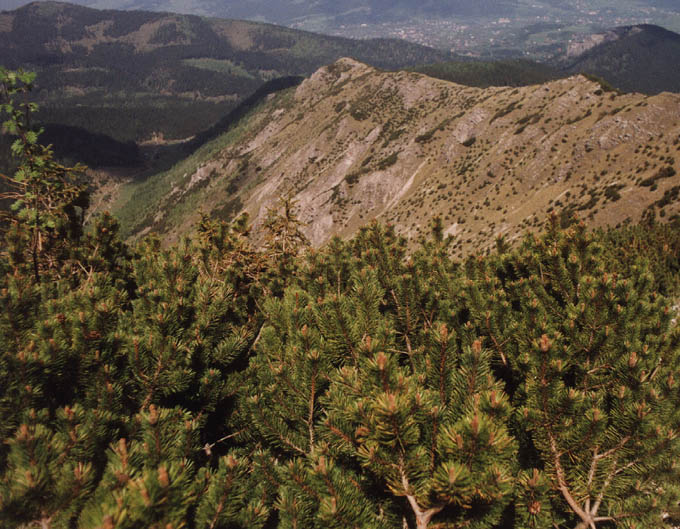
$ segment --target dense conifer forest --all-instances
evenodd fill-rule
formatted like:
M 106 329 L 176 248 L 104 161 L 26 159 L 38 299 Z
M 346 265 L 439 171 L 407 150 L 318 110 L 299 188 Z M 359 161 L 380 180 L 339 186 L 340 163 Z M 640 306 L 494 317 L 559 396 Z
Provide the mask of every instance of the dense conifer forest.
M 263 246 L 250 243 L 247 217 L 228 225 L 204 217 L 195 236 L 167 249 L 151 236 L 133 247 L 120 240 L 115 219 L 104 214 L 85 229 L 86 192 L 78 177 L 83 168 L 60 165 L 27 120 L 34 107 L 18 98 L 32 83 L 31 75 L 2 70 L 2 108 L 7 130 L 18 138 L 13 147 L 19 169 L 5 178 L 12 206 L 3 222 L 0 283 L 0 525 L 6 527 L 85 528 L 435 528 L 661 527 L 680 515 L 680 334 L 675 322 L 680 281 L 680 228 L 655 222 L 596 232 L 577 222 L 563 227 L 555 216 L 542 233 L 529 234 L 515 247 L 500 239 L 494 252 L 453 261 L 439 222 L 413 251 L 390 227 L 373 223 L 348 241 L 337 238 L 318 250 L 308 246 L 290 201 L 270 212 Z

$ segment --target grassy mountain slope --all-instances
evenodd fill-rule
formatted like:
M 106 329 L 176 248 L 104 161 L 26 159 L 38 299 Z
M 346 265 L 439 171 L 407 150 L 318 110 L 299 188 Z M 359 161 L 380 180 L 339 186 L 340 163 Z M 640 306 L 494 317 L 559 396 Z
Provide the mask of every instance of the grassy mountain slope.
M 187 137 L 205 129 L 269 79 L 289 75 L 306 75 L 342 56 L 350 56 L 382 68 L 392 68 L 451 59 L 451 54 L 396 40 L 359 41 L 304 32 L 259 23 L 150 12 L 103 11 L 57 2 L 36 2 L 15 11 L 0 13 L 0 64 L 12 69 L 21 67 L 38 71 L 36 96 L 42 103 L 41 117 L 44 121 L 88 128 L 123 141 L 141 139 L 157 132 L 173 138 Z
M 652 97 L 604 91 L 598 84 L 579 76 L 528 87 L 471 88 L 409 72 L 385 73 L 347 58 L 321 69 L 297 87 L 270 97 L 229 130 L 168 172 L 126 187 L 117 208 L 131 235 L 156 231 L 172 241 L 191 230 L 201 210 L 228 219 L 242 210 L 250 213 L 256 231 L 280 196 L 290 196 L 297 200 L 312 243 L 321 244 L 334 234 L 348 235 L 375 217 L 394 224 L 400 233 L 417 239 L 435 214 L 443 217 L 446 233 L 456 236 L 455 251 L 480 250 L 491 245 L 499 234 L 514 239 L 521 230 L 541 225 L 549 211 L 588 217 L 593 225 L 613 225 L 651 215 L 668 219 L 680 213 L 676 157 L 680 148 L 680 95 L 664 94 Z
M 640 25 L 617 28 L 602 36 L 605 40 L 577 57 L 564 70 L 573 73 L 583 72 L 593 74 L 603 78 L 618 88 L 625 91 L 636 91 L 651 94 L 667 91 L 680 92 L 680 71 L 678 67 L 680 60 L 680 35 L 655 25 Z

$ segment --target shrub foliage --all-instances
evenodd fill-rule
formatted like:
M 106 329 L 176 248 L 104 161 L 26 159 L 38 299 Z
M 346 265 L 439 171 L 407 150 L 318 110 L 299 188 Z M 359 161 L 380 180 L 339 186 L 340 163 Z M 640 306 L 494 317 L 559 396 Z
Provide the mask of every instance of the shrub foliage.
M 323 528 L 662 527 L 678 515 L 680 431 L 680 341 L 671 306 L 678 291 L 678 229 L 668 226 L 589 233 L 582 224 L 562 229 L 556 217 L 543 234 L 529 235 L 514 250 L 500 240 L 495 254 L 452 261 L 440 222 L 415 251 L 390 228 L 372 224 L 347 241 L 335 239 L 319 250 L 309 250 L 290 202 L 269 216 L 267 244 L 261 251 L 250 245 L 245 217 L 230 226 L 203 218 L 195 238 L 166 249 L 152 238 L 133 248 L 118 239 L 116 221 L 104 215 L 87 233 L 75 212 L 76 187 L 16 187 L 17 206 L 5 224 L 0 275 L 0 525 L 60 528 Z M 55 169 L 48 150 L 38 149 L 35 136 L 21 133 L 15 151 L 38 183 L 75 186 L 72 167 Z M 23 78 L 2 71 L 5 94 Z M 49 207 L 32 214 L 35 194 L 50 198 Z M 25 183 L 26 168 L 8 179 Z M 28 125 L 10 116 L 14 126 L 28 131 Z

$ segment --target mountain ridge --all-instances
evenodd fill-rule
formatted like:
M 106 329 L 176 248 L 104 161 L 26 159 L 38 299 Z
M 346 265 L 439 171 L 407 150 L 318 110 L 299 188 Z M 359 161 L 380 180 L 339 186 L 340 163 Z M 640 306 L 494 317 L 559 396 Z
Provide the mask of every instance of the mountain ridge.
M 128 190 L 138 200 L 119 202 L 119 210 L 128 221 L 138 215 L 129 233 L 140 235 L 155 230 L 171 242 L 190 230 L 197 217 L 197 203 L 208 213 L 228 219 L 242 211 L 249 213 L 256 232 L 280 196 L 288 196 L 298 202 L 301 220 L 307 224 L 306 233 L 314 245 L 322 244 L 334 235 L 348 236 L 374 218 L 396 225 L 397 232 L 414 240 L 421 236 L 434 216 L 442 216 L 445 232 L 456 237 L 454 252 L 485 250 L 499 235 L 514 239 L 522 230 L 538 228 L 550 212 L 560 213 L 565 220 L 572 212 L 590 218 L 593 225 L 611 225 L 636 221 L 645 216 L 674 217 L 679 212 L 675 161 L 680 143 L 680 94 L 666 94 L 650 97 L 606 91 L 601 85 L 580 76 L 522 88 L 498 87 L 483 89 L 467 87 L 409 72 L 382 72 L 346 57 L 317 71 L 296 88 L 274 96 L 199 154 L 167 173 Z M 163 197 L 154 204 L 141 205 L 141 197 Z

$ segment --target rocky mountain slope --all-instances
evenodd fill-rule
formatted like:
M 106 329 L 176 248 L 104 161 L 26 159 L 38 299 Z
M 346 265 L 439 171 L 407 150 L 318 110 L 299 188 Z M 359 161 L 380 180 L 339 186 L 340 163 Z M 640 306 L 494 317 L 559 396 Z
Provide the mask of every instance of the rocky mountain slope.
M 284 195 L 296 200 L 310 240 L 318 246 L 335 234 L 346 236 L 374 218 L 394 224 L 399 232 L 414 239 L 424 232 L 433 216 L 442 216 L 446 233 L 456 237 L 454 252 L 483 251 L 500 235 L 512 239 L 544 222 L 549 211 L 586 218 L 591 225 L 614 225 L 652 215 L 667 220 L 680 214 L 680 178 L 676 174 L 680 145 L 680 95 L 666 93 L 651 97 L 605 91 L 600 85 L 581 76 L 520 88 L 471 88 L 409 72 L 384 73 L 351 59 L 344 59 L 320 69 L 296 88 L 272 96 L 227 132 L 166 173 L 124 187 L 115 208 L 133 236 L 155 231 L 172 241 L 191 230 L 201 211 L 227 219 L 247 210 L 257 231 L 268 211 Z

